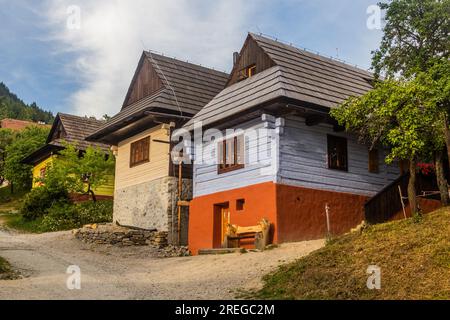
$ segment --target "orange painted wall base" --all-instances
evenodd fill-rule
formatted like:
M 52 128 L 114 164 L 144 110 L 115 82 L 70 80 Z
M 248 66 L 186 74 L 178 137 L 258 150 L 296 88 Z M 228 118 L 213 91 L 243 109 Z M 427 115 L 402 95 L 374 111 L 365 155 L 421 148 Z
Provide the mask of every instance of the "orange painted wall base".
M 325 210 L 326 203 L 329 207 L 330 227 L 332 235 L 343 234 L 360 223 L 364 218 L 364 204 L 368 197 L 358 195 L 297 187 L 269 182 L 194 198 L 190 205 L 189 230 L 189 248 L 193 254 L 197 254 L 199 249 L 218 247 L 217 234 L 220 230 L 217 221 L 220 217 L 217 213 L 217 206 L 228 206 L 230 214 L 230 223 L 242 226 L 256 225 L 264 217 L 272 223 L 271 237 L 272 243 L 279 243 L 324 238 L 327 234 L 327 224 Z

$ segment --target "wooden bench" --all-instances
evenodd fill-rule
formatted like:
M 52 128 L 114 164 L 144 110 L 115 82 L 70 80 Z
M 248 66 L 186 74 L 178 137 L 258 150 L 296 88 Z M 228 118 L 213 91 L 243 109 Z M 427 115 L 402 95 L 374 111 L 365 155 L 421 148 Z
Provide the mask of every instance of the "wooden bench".
M 224 248 L 239 248 L 241 244 L 240 241 L 246 239 L 254 239 L 255 248 L 260 250 L 264 250 L 269 243 L 270 222 L 266 219 L 262 219 L 258 225 L 245 227 L 234 225 L 229 224 L 227 228 L 227 234 L 225 238 Z

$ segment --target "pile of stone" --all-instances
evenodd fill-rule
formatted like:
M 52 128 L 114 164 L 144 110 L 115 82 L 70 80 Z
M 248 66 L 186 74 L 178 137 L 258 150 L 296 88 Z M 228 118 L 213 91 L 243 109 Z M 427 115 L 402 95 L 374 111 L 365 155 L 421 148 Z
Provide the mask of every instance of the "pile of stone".
M 110 224 L 101 224 L 99 225 L 87 225 L 80 229 L 74 230 L 74 236 L 78 239 L 86 243 L 97 244 L 105 244 L 119 246 L 146 246 L 146 245 L 161 249 L 167 246 L 167 242 L 168 232 L 163 232 L 131 229 Z
M 187 246 L 179 246 L 167 245 L 167 246 L 158 250 L 158 257 L 162 258 L 181 257 L 189 256 L 190 254 L 189 250 Z

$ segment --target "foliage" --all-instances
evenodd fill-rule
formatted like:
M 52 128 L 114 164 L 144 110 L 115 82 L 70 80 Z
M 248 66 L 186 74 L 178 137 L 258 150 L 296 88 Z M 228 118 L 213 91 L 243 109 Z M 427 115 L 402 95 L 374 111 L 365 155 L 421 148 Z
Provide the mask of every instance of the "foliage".
M 450 31 L 450 1 L 446 0 L 393 0 L 379 4 L 380 8 L 385 11 L 385 18 L 386 24 L 383 30 L 384 35 L 379 49 L 373 52 L 373 58 L 372 65 L 377 75 L 383 72 L 389 77 L 399 74 L 408 78 L 420 71 L 425 72 L 434 64 L 436 59 L 448 59 L 450 46 L 448 39 L 448 35 Z
M 387 162 L 392 162 L 395 158 L 410 160 L 426 152 L 431 144 L 435 143 L 433 135 L 430 135 L 430 128 L 436 127 L 437 115 L 433 106 L 428 103 L 427 87 L 417 81 L 405 81 L 387 80 L 383 82 L 378 82 L 373 90 L 358 98 L 352 97 L 345 102 L 338 108 L 332 110 L 331 114 L 341 125 L 345 125 L 347 130 L 358 133 L 360 140 L 373 146 L 380 143 L 390 148 L 390 153 L 387 157 Z
M 22 216 L 27 220 L 34 220 L 47 214 L 49 209 L 53 207 L 54 205 L 63 203 L 64 204 L 69 203 L 69 198 L 68 194 L 66 190 L 62 188 L 58 189 L 50 189 L 44 186 L 32 189 L 25 197 L 22 205 L 19 211 Z
M 47 232 L 64 230 L 68 230 L 81 227 L 86 224 L 96 223 L 111 222 L 112 220 L 113 206 L 113 201 L 98 201 L 96 202 L 87 202 L 76 204 L 60 203 L 49 209 L 48 214 L 43 218 L 40 229 L 43 232 Z
M 65 188 L 68 192 L 81 193 L 91 193 L 95 197 L 93 190 L 100 186 L 105 184 L 110 177 L 114 174 L 114 157 L 110 154 L 106 155 L 105 152 L 98 148 L 90 146 L 82 153 L 78 151 L 75 145 L 67 144 L 46 172 L 45 177 L 40 181 L 51 189 L 56 189 Z
M 4 83 L 0 82 L 0 119 L 9 118 L 22 120 L 26 120 L 36 122 L 52 123 L 54 118 L 52 113 L 49 111 L 44 111 L 34 103 L 27 105 L 20 99 L 8 89 Z
M 44 145 L 49 132 L 49 128 L 34 126 L 26 127 L 23 131 L 17 133 L 13 142 L 6 147 L 6 156 L 4 164 L 4 175 L 7 180 L 13 183 L 15 187 L 22 189 L 27 189 L 31 188 L 32 180 L 32 166 L 21 163 L 23 159 L 37 149 Z
M 6 150 L 7 146 L 11 144 L 14 141 L 15 137 L 15 133 L 13 130 L 9 129 L 0 128 L 0 185 L 2 185 L 5 179 L 4 178 L 5 159 L 6 155 Z

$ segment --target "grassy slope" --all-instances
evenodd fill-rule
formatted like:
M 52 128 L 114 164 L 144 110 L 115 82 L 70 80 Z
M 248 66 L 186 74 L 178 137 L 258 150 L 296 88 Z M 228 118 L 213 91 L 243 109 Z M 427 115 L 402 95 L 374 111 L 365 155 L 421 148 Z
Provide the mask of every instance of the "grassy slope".
M 275 272 L 264 277 L 264 288 L 255 294 L 257 299 L 450 299 L 450 208 L 445 208 L 425 216 L 421 222 L 416 223 L 411 219 L 371 226 L 358 233 L 348 234 L 333 241 L 325 247 L 294 263 L 283 266 Z M 366 285 L 367 277 L 366 270 L 369 265 L 378 265 L 381 269 L 381 290 L 369 290 Z

